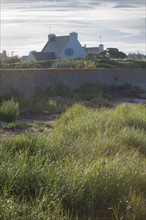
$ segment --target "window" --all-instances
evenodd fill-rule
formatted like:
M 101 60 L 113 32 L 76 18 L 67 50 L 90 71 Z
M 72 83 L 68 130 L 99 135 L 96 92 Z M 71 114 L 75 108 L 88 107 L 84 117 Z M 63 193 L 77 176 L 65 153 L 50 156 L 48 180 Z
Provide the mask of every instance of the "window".
M 72 56 L 73 54 L 73 49 L 72 48 L 69 48 L 65 49 L 65 55 L 68 56 Z

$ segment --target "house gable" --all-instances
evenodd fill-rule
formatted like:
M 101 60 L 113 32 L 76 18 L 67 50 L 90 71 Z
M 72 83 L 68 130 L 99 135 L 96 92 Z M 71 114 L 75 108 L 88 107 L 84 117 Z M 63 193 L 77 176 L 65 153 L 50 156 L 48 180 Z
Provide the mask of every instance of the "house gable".
M 34 51 L 31 51 L 28 56 L 24 56 L 20 59 L 24 62 L 36 61 L 36 59 L 34 55 L 33 54 Z
M 86 53 L 84 49 L 79 42 L 77 37 L 77 33 L 71 33 L 69 37 L 69 40 L 65 47 L 64 47 L 62 51 L 59 55 L 59 58 L 75 58 L 86 57 Z
M 56 57 L 58 57 L 61 52 L 68 42 L 69 40 L 69 36 L 60 36 L 56 37 L 55 35 L 53 36 L 52 36 L 51 40 L 49 36 L 49 40 L 46 44 L 42 50 L 42 52 L 54 52 Z

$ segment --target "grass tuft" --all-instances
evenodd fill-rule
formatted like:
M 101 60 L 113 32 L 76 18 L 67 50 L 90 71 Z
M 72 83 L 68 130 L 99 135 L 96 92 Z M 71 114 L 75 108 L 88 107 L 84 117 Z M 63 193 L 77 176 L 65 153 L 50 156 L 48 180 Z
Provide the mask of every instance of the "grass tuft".
M 10 122 L 14 121 L 18 118 L 19 114 L 19 106 L 18 102 L 16 102 L 12 99 L 7 101 L 2 102 L 0 109 L 0 120 L 7 121 L 5 122 Z

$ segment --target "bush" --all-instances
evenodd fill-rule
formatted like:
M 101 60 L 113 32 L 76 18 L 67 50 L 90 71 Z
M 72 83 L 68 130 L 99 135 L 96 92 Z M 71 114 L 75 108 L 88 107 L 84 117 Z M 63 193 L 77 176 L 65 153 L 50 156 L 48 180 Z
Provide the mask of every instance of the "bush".
M 83 64 L 82 60 L 80 61 L 81 60 L 69 59 L 63 59 L 61 60 L 57 60 L 57 61 L 53 63 L 52 68 L 74 68 L 79 67 L 79 66 L 83 68 Z
M 52 64 L 52 68 L 94 68 L 96 67 L 94 61 L 87 59 L 61 59 L 63 60 L 58 60 Z
M 102 94 L 99 94 L 96 98 L 92 99 L 89 106 L 93 107 L 94 108 L 102 107 L 106 107 L 110 106 L 108 100 L 103 97 Z
M 65 102 L 60 102 L 54 99 L 49 99 L 47 103 L 47 109 L 49 113 L 52 113 L 57 114 L 61 113 L 65 111 L 67 107 L 67 104 L 63 103 Z
M 0 110 L 0 120 L 7 121 L 5 122 L 10 122 L 14 121 L 18 118 L 19 114 L 19 106 L 18 102 L 14 102 L 14 100 L 12 99 L 7 101 L 2 102 L 2 104 Z

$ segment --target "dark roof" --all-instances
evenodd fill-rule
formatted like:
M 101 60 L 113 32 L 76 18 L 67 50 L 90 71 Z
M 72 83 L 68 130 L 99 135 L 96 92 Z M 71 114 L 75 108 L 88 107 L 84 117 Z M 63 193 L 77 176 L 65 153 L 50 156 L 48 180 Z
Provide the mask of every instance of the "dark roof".
M 54 52 L 57 58 L 62 51 L 68 42 L 70 38 L 70 36 L 55 36 L 51 38 L 52 39 L 48 41 L 42 50 L 42 52 Z
M 100 53 L 101 51 L 99 47 L 88 47 L 90 48 L 85 48 L 85 51 L 88 53 Z
M 52 52 L 32 52 L 33 56 L 35 57 L 37 61 L 42 61 L 54 59 L 56 58 L 54 53 Z

